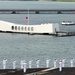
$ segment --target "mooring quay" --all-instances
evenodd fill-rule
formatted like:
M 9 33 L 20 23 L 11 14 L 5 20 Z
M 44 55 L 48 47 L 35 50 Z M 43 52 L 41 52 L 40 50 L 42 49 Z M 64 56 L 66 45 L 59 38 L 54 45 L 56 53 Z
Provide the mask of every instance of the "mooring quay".
M 75 75 L 75 67 L 65 67 L 61 69 L 63 70 L 61 71 L 59 71 L 59 68 L 34 68 L 28 69 L 30 68 L 26 69 L 26 70 L 25 74 L 22 69 L 7 69 L 3 70 L 5 69 L 0 69 L 0 75 Z
M 71 36 L 75 36 L 75 32 L 65 31 L 56 31 L 56 36 L 61 37 Z
M 29 10 L 30 15 L 31 14 L 75 14 L 75 9 L 0 9 L 0 13 L 3 14 L 4 13 L 5 14 L 9 13 L 7 14 L 24 14 L 22 13 L 27 14 Z

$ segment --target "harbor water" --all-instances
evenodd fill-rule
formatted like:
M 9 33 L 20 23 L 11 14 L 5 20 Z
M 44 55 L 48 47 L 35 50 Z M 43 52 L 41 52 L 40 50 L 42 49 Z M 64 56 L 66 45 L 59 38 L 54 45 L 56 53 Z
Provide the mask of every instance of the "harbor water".
M 16 60 L 18 65 L 16 66 L 19 67 L 20 67 L 20 61 L 22 60 L 26 60 L 27 63 L 29 60 L 33 60 L 33 65 L 31 66 L 36 67 L 35 63 L 37 59 L 40 59 L 41 65 L 39 66 L 44 67 L 45 67 L 45 62 L 48 57 L 50 60 L 50 65 L 52 68 L 53 64 L 53 60 L 55 59 L 59 60 L 65 58 L 66 60 L 66 66 L 69 66 L 70 64 L 70 62 L 69 62 L 71 58 L 75 58 L 75 36 L 60 37 L 56 37 L 48 35 L 34 35 L 20 34 L 4 33 L 0 33 L 0 65 L 2 64 L 2 61 L 4 58 L 7 59 L 8 64 L 8 68 L 11 68 L 12 63 L 15 59 Z M 75 22 L 75 14 L 29 14 L 29 20 L 29 24 L 32 25 L 32 24 L 35 25 L 47 23 L 59 23 L 60 27 L 60 30 L 67 31 L 75 31 L 75 27 L 74 25 L 72 26 L 62 26 L 61 23 L 63 21 L 71 21 Z M 40 8 L 42 5 L 42 8 L 49 8 L 49 6 L 54 8 L 66 8 L 64 7 L 69 8 L 75 8 L 75 3 L 69 3 L 71 2 L 67 3 L 53 2 L 30 2 L 28 1 L 27 3 L 22 1 L 16 2 L 18 1 L 14 2 L 14 0 L 11 4 L 11 2 L 0 2 L 0 9 L 4 8 L 8 9 L 7 8 L 13 9 L 11 8 L 24 8 L 25 6 L 29 7 L 28 6 L 24 4 L 28 4 L 30 9 L 30 7 Z M 27 26 L 27 21 L 24 21 L 24 17 L 27 17 L 28 15 L 28 14 L 0 14 L 0 20 L 2 20 L 14 23 L 21 24 L 26 24 Z M 2 66 L 0 66 L 0 68 L 2 68 Z M 7 5 L 8 3 L 8 7 Z M 55 4 L 55 7 L 54 6 Z M 75 64 L 74 65 L 75 67 Z

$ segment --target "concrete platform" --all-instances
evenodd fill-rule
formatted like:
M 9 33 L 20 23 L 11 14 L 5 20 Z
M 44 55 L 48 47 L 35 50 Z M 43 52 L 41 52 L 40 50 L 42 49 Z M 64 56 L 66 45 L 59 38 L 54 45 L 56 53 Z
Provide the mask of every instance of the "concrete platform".
M 58 31 L 60 32 L 56 32 L 56 36 L 61 37 L 71 36 L 75 36 L 75 32 L 68 32 Z

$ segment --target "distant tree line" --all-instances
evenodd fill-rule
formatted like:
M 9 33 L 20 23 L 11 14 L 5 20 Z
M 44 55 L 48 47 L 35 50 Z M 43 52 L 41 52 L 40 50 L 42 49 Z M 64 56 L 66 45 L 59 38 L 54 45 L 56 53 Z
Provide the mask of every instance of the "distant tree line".
M 1 1 L 39 1 L 37 0 L 0 0 Z
M 66 2 L 75 2 L 75 0 L 53 0 L 51 1 L 55 1 Z
M 0 0 L 1 1 L 55 1 L 66 2 L 75 2 L 75 0 Z

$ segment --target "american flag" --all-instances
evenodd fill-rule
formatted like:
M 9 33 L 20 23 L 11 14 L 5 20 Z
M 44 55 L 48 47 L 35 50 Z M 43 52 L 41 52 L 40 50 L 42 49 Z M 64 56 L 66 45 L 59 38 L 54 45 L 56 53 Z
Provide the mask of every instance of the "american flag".
M 24 21 L 27 21 L 28 19 L 28 17 L 26 17 L 25 16 Z

